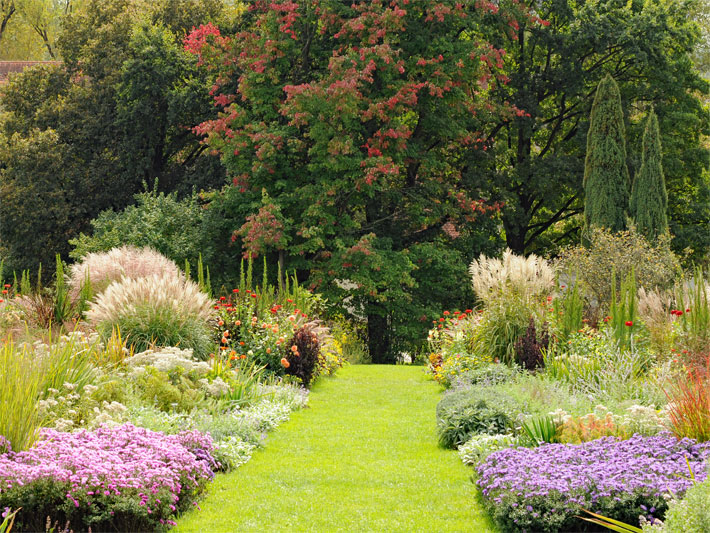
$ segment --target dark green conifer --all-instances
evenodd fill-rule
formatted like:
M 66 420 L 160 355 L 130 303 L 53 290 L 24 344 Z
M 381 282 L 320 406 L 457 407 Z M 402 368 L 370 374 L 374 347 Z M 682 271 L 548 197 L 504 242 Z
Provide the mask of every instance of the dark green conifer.
M 626 219 L 629 202 L 629 189 L 630 183 L 628 169 L 626 163 L 625 127 L 620 95 L 617 84 L 611 76 L 607 75 L 599 84 L 592 107 L 588 135 L 584 177 L 585 201 L 585 226 L 604 227 L 614 232 L 626 229 Z
M 639 232 L 651 241 L 668 232 L 667 208 L 668 198 L 662 164 L 662 158 L 660 136 L 658 121 L 655 113 L 652 109 L 646 122 L 643 138 L 641 167 L 635 177 L 632 189 L 630 205 L 630 215 L 634 221 Z

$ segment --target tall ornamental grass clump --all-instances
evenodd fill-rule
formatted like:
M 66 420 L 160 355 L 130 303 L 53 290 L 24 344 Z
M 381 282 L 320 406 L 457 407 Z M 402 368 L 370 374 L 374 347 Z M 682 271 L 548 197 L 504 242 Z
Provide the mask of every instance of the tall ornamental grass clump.
M 185 349 L 192 349 L 195 356 L 200 359 L 206 359 L 212 346 L 208 321 L 211 315 L 211 302 L 208 296 L 201 292 L 197 284 L 171 272 L 135 279 L 127 278 L 112 284 L 98 296 L 87 313 L 87 319 L 95 326 L 103 339 L 108 340 L 117 328 L 125 338 L 127 344 L 137 352 L 145 351 L 152 346 L 175 346 Z
M 710 352 L 710 289 L 701 269 L 696 269 L 693 277 L 687 282 L 676 287 L 676 309 L 671 311 L 676 318 L 675 322 L 680 342 L 690 354 L 700 354 Z
M 679 438 L 692 438 L 702 442 L 710 441 L 710 357 L 707 357 L 705 368 L 692 368 L 680 375 L 668 386 L 664 389 L 669 401 L 668 410 L 672 431 Z
M 534 255 L 526 257 L 517 256 L 509 249 L 504 252 L 502 259 L 490 258 L 483 255 L 471 263 L 469 270 L 476 295 L 483 304 L 483 318 L 477 329 L 474 350 L 492 357 L 508 364 L 515 362 L 515 344 L 527 330 L 531 316 L 539 319 L 542 305 L 553 290 L 555 277 L 552 269 L 544 259 Z
M 39 394 L 43 387 L 44 379 L 41 365 L 35 359 L 27 346 L 18 347 L 10 341 L 3 344 L 0 349 L 0 437 L 5 437 L 14 450 L 23 450 L 29 448 L 36 440 L 41 422 L 37 403 Z
M 124 246 L 104 252 L 93 252 L 86 255 L 81 262 L 75 263 L 70 267 L 68 284 L 71 299 L 74 303 L 79 300 L 85 284 L 90 283 L 91 293 L 96 295 L 102 292 L 113 282 L 119 281 L 123 278 L 136 279 L 158 275 L 180 277 L 181 274 L 177 264 L 151 248 L 138 248 L 134 246 Z

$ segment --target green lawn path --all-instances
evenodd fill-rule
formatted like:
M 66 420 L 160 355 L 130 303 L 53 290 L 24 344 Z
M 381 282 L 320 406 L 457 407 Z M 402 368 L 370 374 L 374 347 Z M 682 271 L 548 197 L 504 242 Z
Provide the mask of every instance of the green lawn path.
M 435 426 L 435 407 L 440 397 L 439 386 L 425 378 L 422 367 L 365 365 L 342 368 L 336 377 L 321 379 L 313 388 L 308 409 L 293 414 L 291 419 L 269 435 L 265 449 L 257 452 L 249 462 L 230 474 L 218 475 L 209 488 L 209 494 L 200 504 L 202 510 L 191 511 L 179 520 L 175 532 L 315 531 L 482 532 L 494 530 L 477 499 L 476 490 L 470 480 L 471 472 L 460 460 L 455 452 L 440 449 L 437 445 Z

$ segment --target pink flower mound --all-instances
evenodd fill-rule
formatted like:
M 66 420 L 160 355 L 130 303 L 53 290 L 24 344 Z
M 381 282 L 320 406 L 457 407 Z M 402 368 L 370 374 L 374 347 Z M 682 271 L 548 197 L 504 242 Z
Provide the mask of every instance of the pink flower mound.
M 168 518 L 173 515 L 179 506 L 183 508 L 204 488 L 206 481 L 213 477 L 212 469 L 217 466 L 211 454 L 213 448 L 211 437 L 195 431 L 166 435 L 127 424 L 115 427 L 102 427 L 93 431 L 84 430 L 74 433 L 63 433 L 48 429 L 42 430 L 40 439 L 29 451 L 0 453 L 0 504 L 18 492 L 29 490 L 33 483 L 51 483 L 57 492 L 60 488 L 64 498 L 61 507 L 65 509 L 75 508 L 76 512 L 61 511 L 69 519 L 78 519 L 87 524 L 86 516 L 101 510 L 113 517 L 112 505 L 115 501 L 128 499 L 137 503 L 143 517 L 161 523 L 172 523 Z M 56 508 L 56 503 L 45 502 Z

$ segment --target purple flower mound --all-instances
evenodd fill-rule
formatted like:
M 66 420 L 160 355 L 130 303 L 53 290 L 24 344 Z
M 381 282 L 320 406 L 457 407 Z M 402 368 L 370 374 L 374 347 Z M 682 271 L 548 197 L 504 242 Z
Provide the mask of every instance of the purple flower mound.
M 217 465 L 212 456 L 212 437 L 195 431 L 171 435 L 151 431 L 128 424 L 116 427 L 103 427 L 96 430 L 64 433 L 44 428 L 37 443 L 29 451 L 0 453 L 0 508 L 23 508 L 17 517 L 16 530 L 44 530 L 47 517 L 63 526 L 68 521 L 75 531 L 86 530 L 152 531 L 172 524 L 176 513 L 194 503 L 212 476 Z
M 537 531 L 584 530 L 587 524 L 574 516 L 582 513 L 582 508 L 637 525 L 639 514 L 650 515 L 646 510 L 654 508 L 653 518 L 661 518 L 667 507 L 664 494 L 682 495 L 692 484 L 688 464 L 699 482 L 707 476 L 705 463 L 710 454 L 710 443 L 699 444 L 690 439 L 679 440 L 668 434 L 651 437 L 635 436 L 627 440 L 606 437 L 578 445 L 550 444 L 534 448 L 510 448 L 493 453 L 476 468 L 479 476 L 478 484 L 491 514 L 504 531 Z

